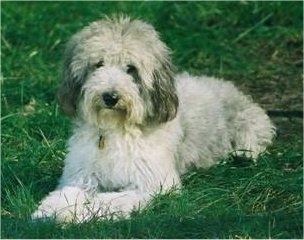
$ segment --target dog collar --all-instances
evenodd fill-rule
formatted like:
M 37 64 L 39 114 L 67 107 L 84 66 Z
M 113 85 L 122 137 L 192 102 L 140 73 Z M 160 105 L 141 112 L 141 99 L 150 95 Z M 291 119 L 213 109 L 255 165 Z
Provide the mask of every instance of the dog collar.
M 100 135 L 98 143 L 98 146 L 100 150 L 104 149 L 105 141 L 105 139 L 103 135 Z

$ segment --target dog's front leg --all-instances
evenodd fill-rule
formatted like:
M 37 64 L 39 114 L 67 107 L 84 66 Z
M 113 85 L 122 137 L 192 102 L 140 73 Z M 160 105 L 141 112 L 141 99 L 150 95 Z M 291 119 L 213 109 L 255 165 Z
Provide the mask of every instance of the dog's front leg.
M 88 208 L 90 212 L 84 220 L 89 219 L 93 217 L 97 217 L 109 219 L 116 219 L 121 217 L 125 218 L 129 217 L 132 211 L 141 208 L 145 207 L 148 202 L 152 196 L 147 193 L 143 193 L 137 190 L 125 190 L 127 191 L 116 192 L 112 192 L 96 193 Z
M 88 209 L 85 207 L 91 203 L 90 200 L 92 199 L 91 195 L 79 187 L 69 186 L 64 186 L 52 192 L 42 200 L 38 208 L 32 215 L 32 219 L 37 220 L 52 218 L 59 222 L 69 222 L 74 221 L 78 222 L 85 218 L 89 213 Z
M 111 218 L 128 217 L 133 209 L 137 209 L 144 206 L 150 198 L 150 195 L 141 193 L 135 190 L 124 191 L 120 192 L 111 192 L 90 194 L 78 187 L 65 186 L 52 192 L 46 197 L 42 201 L 39 207 L 32 215 L 32 220 L 52 218 L 59 222 L 84 222 L 96 217 L 104 218 L 108 219 Z

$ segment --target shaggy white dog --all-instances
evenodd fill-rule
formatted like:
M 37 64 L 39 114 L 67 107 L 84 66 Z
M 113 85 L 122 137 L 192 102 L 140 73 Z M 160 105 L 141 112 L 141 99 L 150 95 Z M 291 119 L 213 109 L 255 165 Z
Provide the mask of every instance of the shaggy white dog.
M 133 209 L 144 207 L 154 194 L 180 185 L 180 176 L 191 166 L 207 168 L 231 153 L 245 153 L 255 159 L 270 143 L 275 133 L 273 124 L 263 110 L 235 88 L 232 83 L 209 77 L 193 77 L 188 74 L 174 75 L 168 49 L 152 26 L 139 20 L 130 20 L 127 16 L 94 22 L 72 37 L 67 46 L 63 74 L 63 81 L 59 94 L 59 100 L 64 111 L 74 118 L 74 132 L 69 141 L 64 171 L 57 189 L 44 198 L 37 211 L 33 213 L 32 218 L 54 217 L 61 222 L 81 222 L 89 220 L 93 217 L 106 217 L 129 216 Z

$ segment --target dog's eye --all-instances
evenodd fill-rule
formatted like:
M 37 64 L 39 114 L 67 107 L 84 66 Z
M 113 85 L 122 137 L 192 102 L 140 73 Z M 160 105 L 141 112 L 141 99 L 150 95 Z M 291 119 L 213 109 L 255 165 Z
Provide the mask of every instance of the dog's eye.
M 96 69 L 97 68 L 101 68 L 100 67 L 104 66 L 104 62 L 105 61 L 101 60 L 95 64 Z
M 137 72 L 137 70 L 135 66 L 131 65 L 127 65 L 127 73 L 131 75 Z
M 137 69 L 134 65 L 127 65 L 127 70 L 126 68 L 127 75 L 128 73 L 131 77 L 132 76 L 134 82 L 138 84 L 141 83 L 141 79 L 139 75 L 139 73 Z

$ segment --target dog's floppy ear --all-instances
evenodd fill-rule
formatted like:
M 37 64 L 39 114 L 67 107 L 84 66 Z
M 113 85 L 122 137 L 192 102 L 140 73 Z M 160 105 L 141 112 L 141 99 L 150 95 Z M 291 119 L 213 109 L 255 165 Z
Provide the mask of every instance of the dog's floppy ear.
M 76 46 L 76 41 L 72 41 L 75 39 L 72 39 L 67 45 L 65 53 L 65 57 L 63 65 L 62 76 L 62 82 L 60 87 L 58 91 L 57 98 L 60 105 L 64 113 L 71 117 L 76 116 L 77 104 L 82 86 L 85 80 L 86 74 L 87 65 L 85 59 L 79 59 L 75 58 L 75 54 L 74 54 Z
M 169 61 L 161 63 L 161 68 L 153 70 L 153 89 L 151 92 L 151 97 L 153 108 L 153 115 L 152 120 L 161 123 L 169 121 L 175 118 L 177 111 L 179 102 L 175 87 L 173 72 L 173 68 Z

